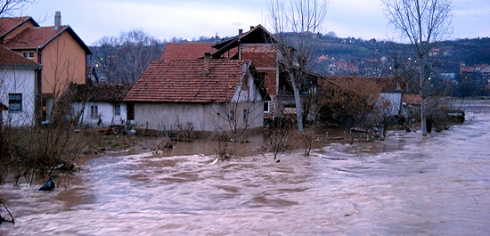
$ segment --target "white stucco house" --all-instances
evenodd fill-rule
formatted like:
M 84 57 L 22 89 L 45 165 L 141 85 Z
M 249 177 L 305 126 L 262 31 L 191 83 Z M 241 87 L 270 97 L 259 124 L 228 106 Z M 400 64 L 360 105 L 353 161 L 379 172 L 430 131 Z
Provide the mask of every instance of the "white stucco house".
M 31 126 L 35 125 L 36 112 L 39 106 L 36 106 L 36 102 L 39 97 L 40 91 L 38 80 L 38 72 L 41 68 L 41 66 L 33 61 L 25 58 L 1 45 L 0 46 L 0 103 L 5 104 L 8 108 L 7 116 L 3 120 L 4 126 L 17 127 Z
M 72 109 L 73 111 L 72 117 L 76 118 L 82 127 L 108 127 L 112 125 L 124 125 L 127 120 L 127 111 L 126 104 L 122 101 L 132 86 L 128 84 L 120 85 L 121 84 L 114 85 L 98 84 L 92 85 L 88 84 L 86 85 L 72 85 L 69 92 L 73 97 Z
M 266 95 L 265 88 L 256 73 L 251 60 L 238 60 L 212 59 L 208 52 L 203 58 L 190 60 L 162 60 L 154 61 L 129 91 L 124 100 L 128 106 L 128 115 L 133 118 L 137 128 L 142 128 L 160 131 L 167 131 L 178 130 L 180 125 L 191 126 L 195 134 L 205 136 L 216 131 L 231 131 L 237 129 L 245 129 L 249 130 L 262 129 L 263 125 L 263 99 Z

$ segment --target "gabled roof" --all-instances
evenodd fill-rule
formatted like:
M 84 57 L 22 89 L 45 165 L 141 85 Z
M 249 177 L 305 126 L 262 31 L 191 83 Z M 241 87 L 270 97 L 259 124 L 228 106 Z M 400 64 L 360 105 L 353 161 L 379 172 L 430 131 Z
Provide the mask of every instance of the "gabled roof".
M 37 63 L 31 60 L 27 59 L 11 50 L 1 45 L 0 46 L 0 68 L 12 67 L 19 68 L 27 68 L 38 69 L 42 67 Z
M 359 80 L 357 81 L 368 80 L 373 81 L 375 82 L 377 87 L 381 88 L 382 93 L 383 92 L 399 92 L 399 93 L 408 91 L 407 90 L 407 86 L 406 79 L 402 78 L 384 77 L 364 77 L 344 76 L 325 76 L 326 80 L 338 85 L 339 85 L 346 81 L 350 81 Z
M 211 53 L 217 50 L 211 47 L 213 43 L 209 42 L 181 42 L 177 43 L 166 43 L 164 47 L 162 55 L 161 60 L 190 60 L 199 58 L 203 57 L 205 53 Z
M 32 27 L 25 30 L 20 33 L 11 40 L 5 42 L 5 46 L 13 50 L 32 49 L 43 48 L 49 43 L 64 32 L 68 32 L 72 37 L 83 49 L 87 54 L 91 54 L 91 50 L 87 46 L 78 36 L 73 30 L 70 26 L 60 26 L 56 31 L 53 26 L 45 27 Z
M 70 92 L 73 97 L 73 101 L 78 102 L 86 101 L 93 102 L 100 102 L 117 103 L 122 102 L 124 98 L 131 88 L 131 84 L 127 84 L 107 85 L 108 84 L 89 85 L 85 84 L 81 85 L 75 85 L 75 84 L 70 87 Z
M 217 51 L 211 55 L 215 58 L 217 58 L 227 51 L 238 46 L 239 43 L 273 43 L 278 42 L 271 33 L 266 30 L 263 26 L 260 24 L 252 28 L 247 32 L 241 34 L 214 44 L 213 47 L 217 49 Z
M 130 102 L 156 102 L 179 103 L 211 103 L 215 102 L 220 103 L 230 101 L 235 93 L 238 84 L 240 80 L 246 73 L 246 68 L 250 68 L 251 61 L 238 60 L 210 59 L 209 60 L 209 70 L 205 70 L 205 59 L 173 61 L 163 61 L 161 60 L 152 62 L 148 68 L 134 85 L 123 101 Z
M 32 22 L 34 26 L 39 27 L 38 23 L 32 19 L 33 18 L 29 16 L 25 16 L 23 17 L 4 17 L 0 18 L 0 38 L 7 34 L 18 27 L 19 26 L 28 21 Z

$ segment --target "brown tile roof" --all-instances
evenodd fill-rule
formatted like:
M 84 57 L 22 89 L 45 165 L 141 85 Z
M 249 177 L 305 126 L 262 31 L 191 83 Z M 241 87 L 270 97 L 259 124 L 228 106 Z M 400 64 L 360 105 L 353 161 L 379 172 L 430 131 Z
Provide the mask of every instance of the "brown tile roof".
M 166 43 L 164 47 L 162 55 L 161 60 L 190 60 L 199 58 L 203 57 L 205 53 L 211 53 L 216 50 L 212 47 L 212 42 L 181 42 L 179 43 Z
M 5 46 L 13 50 L 31 49 L 42 48 L 46 46 L 46 45 L 64 32 L 68 32 L 79 44 L 84 50 L 87 54 L 91 54 L 90 49 L 86 45 L 78 36 L 73 30 L 70 26 L 61 26 L 58 30 L 54 30 L 54 26 L 44 27 L 32 27 L 27 29 L 23 31 L 7 42 L 5 42 Z
M 34 25 L 38 26 L 38 25 L 32 18 L 28 16 L 23 16 L 25 17 L 6 17 L 0 18 L 0 38 L 25 22 L 31 20 L 34 24 Z
M 130 91 L 125 97 L 124 101 L 140 102 L 164 102 L 197 103 L 225 102 L 230 101 L 234 94 L 239 81 L 244 74 L 244 66 L 251 66 L 251 61 L 237 60 L 210 59 L 209 68 L 209 73 L 205 72 L 204 59 L 197 60 L 177 61 L 154 61 L 139 79 Z
M 343 81 L 350 80 L 371 80 L 376 82 L 377 86 L 381 88 L 382 92 L 403 92 L 407 91 L 407 85 L 406 81 L 403 77 L 399 80 L 395 78 L 389 77 L 364 77 L 344 76 L 326 76 L 325 79 L 334 83 L 338 84 L 342 84 Z
M 30 49 L 34 48 L 43 47 L 57 36 L 67 29 L 68 26 L 61 26 L 58 30 L 54 30 L 53 26 L 48 27 L 32 27 L 25 30 L 20 33 L 11 40 L 7 41 L 5 44 L 6 47 L 13 49 Z
M 96 85 L 72 85 L 69 91 L 72 94 L 65 94 L 73 96 L 73 101 L 78 102 L 86 101 L 95 102 L 104 102 L 115 103 L 122 102 L 124 98 L 131 88 L 131 84 L 126 84 L 120 85 L 122 84 L 113 85 L 100 84 Z
M 31 60 L 27 59 L 20 55 L 1 45 L 0 46 L 0 68 L 5 67 L 25 67 L 40 68 L 39 64 Z

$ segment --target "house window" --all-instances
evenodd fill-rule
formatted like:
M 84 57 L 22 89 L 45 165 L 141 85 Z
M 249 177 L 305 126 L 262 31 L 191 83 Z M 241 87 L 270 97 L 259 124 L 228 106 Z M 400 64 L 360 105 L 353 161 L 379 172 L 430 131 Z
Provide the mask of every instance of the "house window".
M 243 121 L 246 122 L 248 118 L 248 111 L 249 110 L 245 109 L 243 111 Z
M 117 105 L 114 105 L 114 115 L 116 116 L 120 116 L 121 114 L 121 107 L 118 103 Z
M 268 114 L 270 113 L 270 101 L 265 101 L 264 104 L 263 113 Z
M 90 117 L 94 119 L 97 118 L 98 118 L 98 106 L 91 106 L 90 109 Z
M 229 116 L 229 120 L 231 121 L 235 120 L 234 119 L 235 114 L 234 111 L 230 111 Z
M 34 59 L 34 52 L 23 52 L 23 56 L 28 59 Z
M 9 96 L 9 112 L 17 112 L 22 111 L 22 94 L 18 93 L 10 93 Z

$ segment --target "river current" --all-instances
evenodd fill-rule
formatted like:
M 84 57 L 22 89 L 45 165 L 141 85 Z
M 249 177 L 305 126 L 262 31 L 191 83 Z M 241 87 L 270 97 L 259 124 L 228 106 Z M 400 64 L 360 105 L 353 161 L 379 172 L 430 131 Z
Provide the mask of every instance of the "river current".
M 153 155 L 149 153 L 125 156 L 102 156 L 91 160 L 81 166 L 81 171 L 66 185 L 49 192 L 38 191 L 39 186 L 21 184 L 18 188 L 6 183 L 0 187 L 1 195 L 15 218 L 16 224 L 0 224 L 0 235 L 490 235 L 490 103 L 476 103 L 467 106 L 466 122 L 441 133 L 432 132 L 425 138 L 418 132 L 389 131 L 386 141 L 352 143 L 317 141 L 309 157 L 300 153 L 279 153 L 280 163 L 274 161 L 271 154 L 232 158 L 229 162 L 216 162 L 216 157 L 208 154 L 182 155 Z M 5 218 L 6 211 L 0 211 Z

